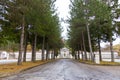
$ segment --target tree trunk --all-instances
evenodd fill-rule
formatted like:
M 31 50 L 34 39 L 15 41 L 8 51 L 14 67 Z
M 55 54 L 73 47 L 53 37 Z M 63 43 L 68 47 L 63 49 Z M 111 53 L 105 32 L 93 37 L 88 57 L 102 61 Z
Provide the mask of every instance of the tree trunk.
M 74 54 L 76 61 L 77 59 L 76 50 L 75 52 L 74 50 Z
M 86 62 L 87 60 L 87 56 L 85 43 L 83 31 L 82 32 L 82 36 L 83 46 L 85 57 Z
M 82 60 L 84 60 L 83 55 L 83 47 L 81 43 L 81 50 Z
M 100 40 L 98 36 L 98 41 L 99 53 L 99 60 L 102 61 L 102 57 L 101 52 Z
M 78 61 L 80 58 L 79 47 L 79 43 L 78 46 Z
M 25 18 L 23 14 L 23 18 L 22 21 L 23 23 L 22 24 L 21 35 L 20 39 L 19 52 L 18 60 L 17 65 L 22 65 L 22 54 L 23 48 L 24 38 L 24 34 L 25 22 Z
M 88 23 L 86 25 L 87 29 L 88 39 L 90 52 L 92 62 L 94 62 L 94 56 L 92 51 L 92 47 L 91 42 L 90 33 Z
M 49 46 L 47 41 L 47 47 L 46 51 L 47 49 L 46 56 L 46 60 L 48 60 L 49 50 Z
M 27 43 L 28 39 L 27 38 L 27 33 L 25 36 L 25 43 L 24 47 L 25 45 L 24 51 L 23 62 L 26 62 L 26 57 L 27 47 Z
M 45 36 L 43 36 L 43 40 L 42 47 L 42 61 L 44 61 L 44 53 L 45 41 Z
M 37 34 L 35 34 L 34 37 L 32 45 L 32 62 L 35 62 L 36 60 L 36 48 L 37 38 Z
M 112 37 L 110 39 L 110 45 L 111 57 L 111 62 L 114 62 L 114 55 L 113 48 Z
M 52 50 L 51 58 L 54 59 L 54 50 Z
M 53 59 L 55 59 L 56 55 L 56 50 L 54 48 L 54 54 Z
M 75 58 L 77 61 L 77 52 L 75 50 Z
M 72 56 L 75 57 L 76 60 L 75 52 L 73 48 L 72 49 Z
M 78 49 L 78 61 L 80 58 L 80 54 Z

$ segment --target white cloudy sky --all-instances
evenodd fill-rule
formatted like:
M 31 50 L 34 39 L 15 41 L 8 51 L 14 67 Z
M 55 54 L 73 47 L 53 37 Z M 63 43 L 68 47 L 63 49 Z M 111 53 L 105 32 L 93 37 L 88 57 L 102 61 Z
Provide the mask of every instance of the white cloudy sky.
M 70 9 L 69 8 L 70 0 L 56 0 L 56 4 L 55 2 L 57 8 L 58 8 L 59 17 L 64 19 L 64 20 L 68 19 L 66 18 L 70 16 L 69 13 Z M 69 24 L 62 22 L 61 23 L 61 27 L 63 28 L 62 37 L 66 39 L 67 39 L 67 29 Z M 120 38 L 117 38 L 119 39 L 115 39 L 117 40 L 113 42 L 114 45 L 120 43 Z M 104 47 L 105 45 L 105 43 L 101 43 L 101 46 Z M 120 0 L 119 1 L 120 3 Z
M 64 19 L 64 20 L 68 19 L 66 18 L 69 17 L 69 10 L 70 12 L 69 8 L 70 0 L 56 0 L 56 6 L 58 9 L 59 17 Z M 67 29 L 69 24 L 62 22 L 61 21 L 61 25 L 63 29 L 62 36 L 62 37 L 67 38 Z

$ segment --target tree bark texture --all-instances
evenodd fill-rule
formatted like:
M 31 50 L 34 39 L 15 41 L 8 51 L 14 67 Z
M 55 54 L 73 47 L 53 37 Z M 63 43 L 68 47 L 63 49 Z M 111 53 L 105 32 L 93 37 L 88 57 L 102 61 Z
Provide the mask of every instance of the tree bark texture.
M 114 62 L 114 55 L 113 48 L 112 37 L 110 39 L 110 45 L 111 57 L 111 62 Z
M 36 60 L 36 48 L 37 38 L 37 34 L 35 34 L 34 37 L 32 45 L 32 62 L 35 62 Z
M 83 31 L 82 32 L 82 39 L 84 52 L 85 56 L 85 60 L 87 61 L 87 56 L 86 49 L 84 36 Z
M 99 54 L 99 60 L 102 61 L 102 57 L 101 52 L 100 40 L 98 36 L 98 42 Z
M 42 62 L 44 59 L 44 54 L 45 42 L 45 36 L 43 36 L 43 40 L 42 47 Z
M 23 58 L 23 62 L 26 62 L 26 58 L 27 46 L 27 40 L 28 42 L 27 34 L 25 34 L 25 39 L 24 43 L 25 41 L 24 48 L 24 53 Z
M 23 52 L 22 54 L 23 49 L 24 45 L 23 47 L 24 39 L 24 34 L 25 30 L 24 32 L 25 26 L 25 18 L 23 14 L 22 20 L 23 24 L 22 22 L 22 27 L 21 32 L 20 41 L 19 50 L 18 61 L 17 65 L 22 65 L 22 56 Z

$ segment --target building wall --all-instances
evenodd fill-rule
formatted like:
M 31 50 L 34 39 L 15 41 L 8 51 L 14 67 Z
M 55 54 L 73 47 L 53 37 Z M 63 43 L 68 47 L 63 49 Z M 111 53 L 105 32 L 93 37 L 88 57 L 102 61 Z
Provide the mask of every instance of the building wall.
M 71 56 L 70 52 L 68 48 L 62 48 L 60 51 L 59 58 L 72 58 L 72 54 Z
M 111 52 L 103 52 L 101 53 L 102 55 L 103 60 L 105 57 L 105 59 L 110 58 L 111 58 Z M 119 57 L 117 52 L 112 53 L 114 54 L 114 58 L 118 58 Z M 95 55 L 99 55 L 99 52 L 95 52 Z

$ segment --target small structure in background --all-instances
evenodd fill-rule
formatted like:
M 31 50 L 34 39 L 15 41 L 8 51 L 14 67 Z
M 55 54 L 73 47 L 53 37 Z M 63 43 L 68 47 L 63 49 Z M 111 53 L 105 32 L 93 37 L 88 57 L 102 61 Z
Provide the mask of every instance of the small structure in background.
M 1 51 L 0 54 L 0 59 L 8 59 L 9 58 L 9 54 L 5 51 Z
M 68 48 L 65 47 L 60 50 L 59 58 L 72 58 L 72 54 L 71 56 L 70 51 Z

